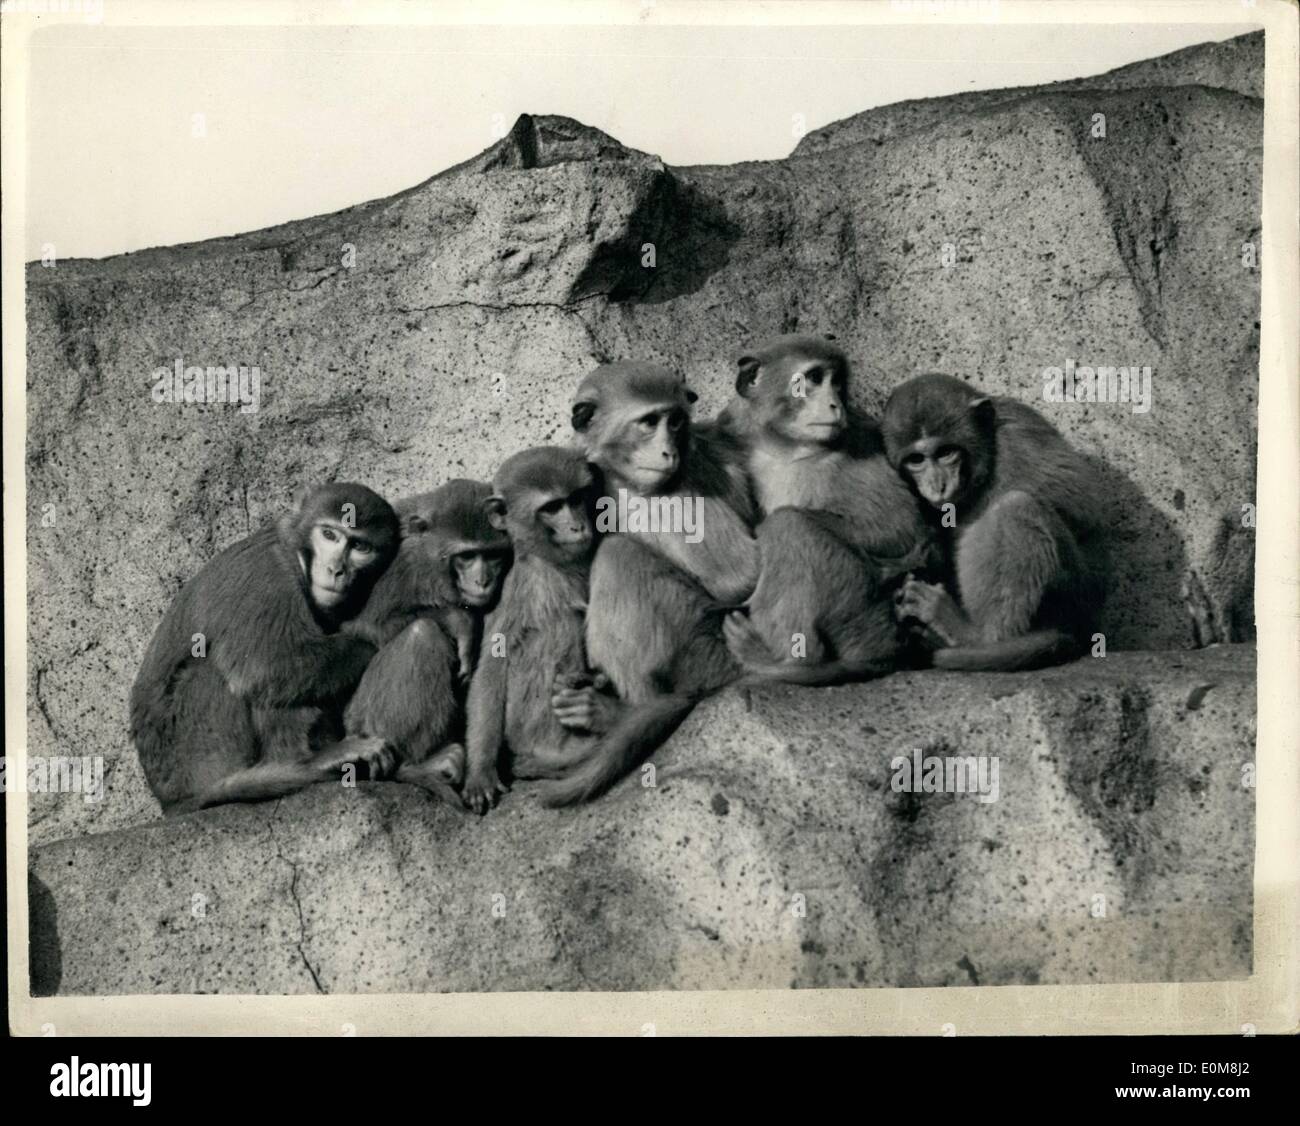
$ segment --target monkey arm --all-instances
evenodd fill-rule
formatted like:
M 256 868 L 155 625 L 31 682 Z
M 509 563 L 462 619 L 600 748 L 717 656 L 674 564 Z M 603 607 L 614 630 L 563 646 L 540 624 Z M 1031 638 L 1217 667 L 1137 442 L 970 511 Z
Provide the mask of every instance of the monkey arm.
M 760 555 L 758 545 L 749 529 L 728 504 L 712 497 L 687 498 L 698 503 L 698 542 L 690 543 L 682 532 L 663 532 L 656 534 L 634 533 L 632 537 L 647 545 L 697 580 L 711 596 L 723 605 L 736 605 L 748 598 L 758 581 L 760 570 Z
M 244 654 L 242 660 L 227 659 L 223 668 L 232 691 L 264 707 L 293 707 L 329 704 L 343 699 L 354 690 L 376 650 L 374 645 L 362 638 L 340 634 L 300 640 L 299 644 L 252 656 Z M 222 665 L 223 650 L 215 649 L 212 656 Z
M 213 641 L 210 654 L 233 693 L 261 707 L 292 707 L 329 704 L 347 696 L 355 687 L 377 648 L 366 638 L 345 633 L 327 634 L 320 629 L 296 589 L 288 593 L 262 588 L 266 603 L 258 614 L 250 614 L 248 606 L 236 607 L 230 614 L 227 625 Z
M 458 661 L 458 673 L 463 683 L 469 683 L 474 665 L 473 645 L 475 633 L 475 619 L 469 611 L 459 606 L 447 606 L 439 609 L 435 615 L 444 631 L 455 644 Z
M 504 738 L 509 670 L 507 656 L 493 656 L 488 649 L 491 626 L 485 630 L 483 650 L 470 685 L 466 709 L 466 775 L 461 797 L 464 804 L 478 813 L 484 813 L 506 789 L 499 780 L 497 765 Z

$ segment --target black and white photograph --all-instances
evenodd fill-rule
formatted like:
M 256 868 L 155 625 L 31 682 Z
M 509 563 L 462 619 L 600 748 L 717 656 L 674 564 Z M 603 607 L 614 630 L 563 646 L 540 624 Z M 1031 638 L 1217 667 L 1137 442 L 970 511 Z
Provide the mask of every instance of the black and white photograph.
M 321 1017 L 325 1036 L 396 1029 L 385 995 L 457 995 L 427 1018 L 404 1008 L 404 1032 L 493 1031 L 563 1033 L 547 994 L 705 994 L 730 1010 L 760 990 L 769 1032 L 808 990 L 831 1008 L 799 1032 L 1275 1032 L 1295 1029 L 1297 561 L 1295 133 L 1286 177 L 1266 184 L 1266 110 L 1276 81 L 1295 123 L 1295 6 L 1277 2 L 1129 6 L 929 0 L 837 4 L 151 4 L 120 0 L 5 2 L 5 223 L 6 807 L 9 836 L 10 1019 L 16 1036 L 170 998 L 167 1032 L 216 1031 L 221 997 L 248 998 L 241 1031 L 278 1030 L 283 998 L 355 998 L 355 1015 Z M 668 1034 L 672 1019 L 614 1001 L 590 1031 Z M 1055 987 L 1164 986 L 1185 994 L 1100 992 L 1086 1006 Z

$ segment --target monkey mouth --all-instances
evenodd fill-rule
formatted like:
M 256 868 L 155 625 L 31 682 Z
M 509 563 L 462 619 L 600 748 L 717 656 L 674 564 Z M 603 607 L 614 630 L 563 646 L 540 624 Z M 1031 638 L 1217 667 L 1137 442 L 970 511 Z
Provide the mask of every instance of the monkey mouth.
M 676 472 L 678 467 L 677 462 L 670 465 L 662 465 L 651 467 L 633 465 L 629 467 L 630 475 L 634 476 L 638 481 L 648 481 L 656 484 L 668 479 Z
M 336 580 L 335 585 L 326 585 L 316 582 L 312 583 L 313 591 L 313 600 L 320 606 L 327 608 L 335 606 L 344 600 L 348 592 L 348 584 L 346 580 Z
M 592 541 L 592 536 L 589 531 L 580 535 L 561 538 L 557 537 L 554 541 L 557 546 L 568 549 L 578 549 L 588 546 Z
M 473 607 L 483 606 L 491 600 L 494 588 L 494 583 L 483 586 L 476 586 L 460 584 L 459 591 L 462 602 L 466 605 Z
M 933 508 L 939 508 L 952 500 L 957 490 L 954 488 L 949 488 L 936 493 L 922 492 L 923 497 Z

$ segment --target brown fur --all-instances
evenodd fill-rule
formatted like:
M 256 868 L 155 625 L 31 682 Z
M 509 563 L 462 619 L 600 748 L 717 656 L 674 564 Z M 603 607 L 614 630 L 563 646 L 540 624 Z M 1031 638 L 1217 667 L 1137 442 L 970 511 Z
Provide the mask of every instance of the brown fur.
M 719 421 L 742 441 L 754 493 L 765 518 L 756 531 L 762 555 L 762 574 L 748 605 L 748 619 L 734 614 L 726 625 L 732 650 L 753 677 L 822 685 L 887 672 L 896 667 L 901 641 L 893 612 L 891 583 L 905 573 L 928 566 L 934 554 L 933 537 L 913 496 L 885 460 L 873 425 L 848 411 L 849 362 L 840 348 L 820 337 L 787 335 L 775 339 L 740 358 L 735 397 Z
M 739 671 L 721 638 L 721 614 L 750 595 L 758 575 L 758 549 L 749 529 L 752 509 L 737 444 L 727 435 L 691 425 L 690 410 L 695 397 L 678 375 L 655 365 L 629 362 L 601 366 L 583 380 L 574 399 L 573 422 L 588 458 L 601 472 L 601 494 L 615 503 L 620 489 L 645 498 L 689 498 L 699 503 L 700 542 L 691 544 L 681 531 L 620 532 L 602 540 L 592 567 L 586 633 L 588 658 L 612 683 L 624 707 L 611 729 L 593 743 L 581 763 L 562 779 L 542 786 L 543 802 L 564 806 L 593 798 L 624 776 L 666 739 L 700 698 L 734 679 Z
M 1100 535 L 1103 514 L 1086 460 L 1035 410 L 1009 399 L 985 397 L 955 378 L 931 373 L 909 380 L 892 393 L 883 419 L 889 461 L 936 510 L 953 504 L 952 558 L 958 601 L 941 588 L 911 581 L 905 586 L 900 612 L 924 624 L 940 642 L 933 659 L 938 667 L 960 669 L 1009 669 L 1033 667 L 1083 653 L 1104 594 L 1105 554 Z
M 591 526 L 592 476 L 580 454 L 555 447 L 537 447 L 512 456 L 498 470 L 490 503 L 496 526 L 509 532 L 516 559 L 505 581 L 499 603 L 485 621 L 480 657 L 469 691 L 467 737 L 468 766 L 462 797 L 468 807 L 483 813 L 506 788 L 498 770 L 504 754 L 510 776 L 527 779 L 555 776 L 578 760 L 591 738 L 565 729 L 552 712 L 551 695 L 557 679 L 587 674 L 583 640 L 583 615 L 587 601 L 589 568 L 594 539 Z
M 456 479 L 430 492 L 399 501 L 395 507 L 403 523 L 403 540 L 396 559 L 375 586 L 361 615 L 345 627 L 372 640 L 379 648 L 345 711 L 345 727 L 350 735 L 383 738 L 394 751 L 397 780 L 419 785 L 461 809 L 461 801 L 450 788 L 462 782 L 466 755 L 458 742 L 463 724 L 464 686 L 472 671 L 479 630 L 486 608 L 464 605 L 465 593 L 458 587 L 455 557 L 467 551 L 507 556 L 510 544 L 507 535 L 491 527 L 483 509 L 492 489 L 485 483 Z M 485 578 L 497 586 L 487 600 L 494 603 L 504 575 L 505 558 Z
M 376 651 L 369 641 L 337 630 L 360 609 L 376 577 L 388 566 L 398 543 L 398 519 L 384 500 L 361 485 L 329 484 L 307 493 L 295 512 L 221 552 L 181 589 L 154 634 L 131 692 L 129 725 L 147 781 L 167 815 L 222 803 L 276 797 L 335 776 L 343 763 L 368 761 L 381 750 L 377 741 L 339 741 L 341 708 Z M 317 603 L 311 580 L 318 562 L 312 549 L 312 529 L 322 523 L 334 528 L 338 542 L 348 541 L 336 569 L 347 589 L 342 601 L 326 609 Z M 374 550 L 358 564 L 355 544 L 369 543 Z M 206 656 L 194 656 L 195 634 L 205 636 Z

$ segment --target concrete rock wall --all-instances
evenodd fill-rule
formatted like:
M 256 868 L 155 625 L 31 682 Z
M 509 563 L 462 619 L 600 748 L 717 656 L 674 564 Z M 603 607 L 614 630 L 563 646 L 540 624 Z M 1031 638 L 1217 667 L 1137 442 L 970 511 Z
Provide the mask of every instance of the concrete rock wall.
M 784 161 L 676 169 L 567 118 L 523 118 L 495 148 L 398 196 L 258 233 L 104 259 L 28 266 L 29 753 L 105 756 L 107 797 L 92 805 L 75 795 L 32 795 L 29 820 L 34 844 L 142 824 L 157 815 L 126 737 L 126 695 L 143 650 L 170 597 L 215 552 L 285 508 L 298 484 L 327 476 L 362 480 L 393 496 L 428 488 L 451 476 L 485 476 L 516 447 L 567 438 L 567 403 L 576 380 L 595 363 L 626 355 L 666 361 L 686 371 L 709 414 L 726 400 L 735 353 L 753 337 L 788 330 L 834 331 L 856 363 L 859 403 L 876 410 L 894 385 L 923 370 L 944 370 L 1037 406 L 1097 462 L 1097 488 L 1112 500 L 1116 580 L 1105 627 L 1110 648 L 1177 649 L 1252 636 L 1253 533 L 1241 527 L 1241 504 L 1254 500 L 1259 272 L 1242 267 L 1242 244 L 1259 236 L 1262 39 L 1250 37 L 1059 88 L 960 96 L 866 115 L 812 134 Z M 1154 408 L 1043 403 L 1041 372 L 1064 361 L 1152 367 Z M 261 375 L 259 409 L 154 402 L 150 388 L 179 358 L 185 365 L 257 365 Z M 1180 594 L 1191 587 L 1200 617 L 1195 628 Z M 1106 137 L 1093 137 L 1094 114 L 1106 114 Z M 702 731 L 693 746 L 724 740 Z
M 32 983 L 35 994 L 440 992 L 444 991 L 987 985 L 1245 978 L 1250 973 L 1254 794 L 1242 771 L 1254 758 L 1254 647 L 1239 644 L 1180 654 L 1115 654 L 1039 674 L 906 673 L 865 685 L 819 690 L 727 691 L 702 705 L 655 760 L 654 786 L 629 782 L 588 808 L 560 813 L 539 807 L 523 784 L 482 822 L 393 783 L 321 786 L 276 803 L 220 809 L 129 830 L 66 840 L 37 850 L 31 859 Z M 924 755 L 998 758 L 997 797 L 895 792 L 893 758 Z

